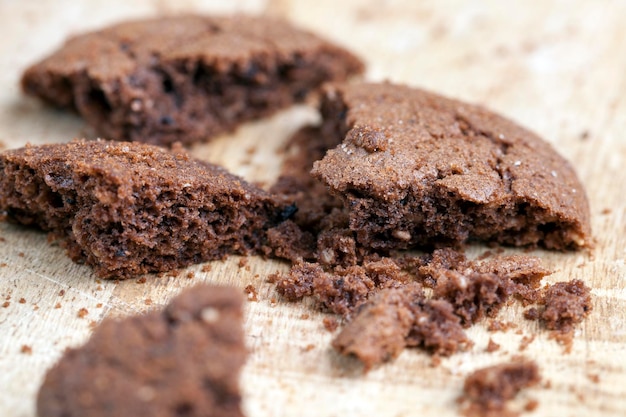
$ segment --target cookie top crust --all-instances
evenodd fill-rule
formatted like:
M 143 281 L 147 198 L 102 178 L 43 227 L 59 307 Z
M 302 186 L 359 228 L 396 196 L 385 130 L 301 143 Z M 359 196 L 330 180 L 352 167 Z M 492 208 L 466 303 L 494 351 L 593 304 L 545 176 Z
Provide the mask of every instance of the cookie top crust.
M 67 74 L 89 71 L 95 79 L 110 81 L 131 75 L 140 66 L 149 66 L 157 61 L 188 61 L 199 62 L 226 72 L 232 66 L 246 66 L 254 56 L 274 55 L 281 59 L 318 50 L 334 50 L 343 54 L 348 52 L 309 32 L 296 28 L 284 20 L 268 17 L 258 17 L 240 14 L 229 16 L 212 16 L 188 15 L 137 20 L 124 22 L 99 30 L 74 36 L 67 40 L 63 47 L 29 70 L 34 71 L 44 67 L 50 72 Z M 354 57 L 353 67 L 362 69 L 362 64 Z

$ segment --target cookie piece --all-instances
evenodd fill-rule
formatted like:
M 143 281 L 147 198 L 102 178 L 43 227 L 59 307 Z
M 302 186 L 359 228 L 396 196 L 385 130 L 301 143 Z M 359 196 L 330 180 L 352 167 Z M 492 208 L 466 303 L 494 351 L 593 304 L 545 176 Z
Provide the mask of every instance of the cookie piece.
M 0 210 L 5 211 L 9 220 L 28 225 L 35 225 L 60 238 L 74 261 L 83 261 L 94 267 L 98 275 L 104 278 L 126 278 L 133 275 L 170 270 L 195 263 L 222 258 L 231 253 L 245 254 L 254 253 L 264 244 L 266 230 L 282 221 L 285 208 L 276 203 L 269 194 L 216 166 L 191 159 L 182 149 L 176 149 L 172 152 L 152 145 L 98 140 L 28 147 L 0 153 Z
M 130 21 L 69 39 L 61 49 L 25 71 L 22 80 L 23 91 L 55 106 L 74 109 L 103 136 L 111 139 L 139 141 L 165 145 L 178 141 L 189 143 L 206 140 L 218 134 L 234 130 L 239 123 L 268 115 L 295 102 L 299 102 L 326 81 L 340 81 L 363 71 L 363 62 L 347 51 L 279 19 L 238 15 L 217 17 L 188 15 Z
M 403 249 L 418 246 L 457 245 L 472 239 L 511 245 L 540 245 L 550 249 L 577 249 L 591 244 L 588 202 L 584 190 L 571 165 L 548 144 L 534 134 L 510 121 L 483 108 L 403 85 L 358 83 L 346 85 L 332 85 L 326 89 L 321 108 L 326 128 L 334 129 L 337 136 L 344 138 L 341 144 L 328 152 L 322 160 L 315 163 L 312 174 L 326 183 L 335 194 L 342 197 L 350 217 L 350 228 L 355 231 L 359 244 L 373 248 Z
M 66 351 L 60 360 L 47 374 L 37 397 L 37 416 L 42 417 L 107 417 L 148 415 L 158 417 L 199 416 L 242 417 L 238 379 L 247 354 L 242 326 L 242 311 L 243 295 L 237 288 L 200 285 L 187 290 L 177 297 L 162 311 L 156 311 L 119 320 L 107 319 L 98 327 L 84 346 Z
M 406 345 L 406 340 L 415 318 L 411 310 L 411 303 L 424 297 L 420 286 L 406 286 L 402 288 L 387 288 L 376 293 L 369 302 L 363 304 L 357 309 L 355 317 L 347 324 L 335 338 L 332 343 L 333 348 L 343 355 L 351 355 L 359 359 L 363 364 L 366 371 L 379 364 L 393 359 L 400 354 Z
M 446 301 L 425 298 L 422 288 L 413 282 L 397 287 L 385 288 L 377 292 L 366 302 L 357 307 L 354 316 L 334 339 L 332 345 L 339 353 L 356 357 L 362 362 L 366 371 L 377 365 L 397 357 L 406 346 L 415 347 L 422 347 L 434 354 L 448 356 L 471 345 L 471 341 L 467 338 L 458 318 L 453 312 L 453 306 Z
M 508 363 L 495 365 L 477 370 L 472 373 L 466 378 L 463 391 L 464 396 L 461 398 L 463 415 L 470 417 L 505 416 L 513 417 L 519 414 L 508 409 L 507 403 L 514 398 L 521 390 L 538 384 L 541 380 L 538 366 L 534 361 L 518 360 Z

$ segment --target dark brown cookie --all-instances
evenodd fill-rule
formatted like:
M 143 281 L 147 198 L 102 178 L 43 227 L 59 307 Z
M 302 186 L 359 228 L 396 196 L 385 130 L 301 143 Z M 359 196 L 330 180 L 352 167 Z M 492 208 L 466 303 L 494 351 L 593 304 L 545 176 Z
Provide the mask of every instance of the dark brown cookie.
M 360 60 L 347 51 L 278 19 L 240 15 L 215 17 L 189 15 L 126 22 L 69 39 L 61 49 L 28 69 L 21 80 L 24 91 L 56 106 L 74 109 L 103 136 L 111 139 L 139 141 L 165 145 L 178 141 L 185 143 L 201 141 L 233 129 L 242 122 L 268 115 L 295 102 L 301 101 L 325 81 L 341 81 L 364 70 Z
M 216 166 L 191 159 L 184 151 L 177 149 L 173 152 L 148 144 L 100 141 L 78 141 L 67 144 L 29 146 L 0 154 L 0 210 L 5 211 L 9 219 L 27 225 L 35 225 L 62 239 L 72 259 L 92 265 L 100 276 L 108 278 L 125 278 L 132 275 L 169 270 L 195 263 L 222 258 L 231 253 L 255 253 L 265 242 L 266 230 L 280 222 L 289 211 L 275 203 L 269 194 Z
M 322 111 L 326 130 L 331 129 L 344 141 L 315 164 L 312 173 L 328 185 L 335 194 L 342 197 L 350 217 L 350 228 L 355 231 L 359 244 L 377 249 L 457 244 L 473 239 L 513 245 L 540 245 L 552 249 L 581 248 L 591 244 L 588 202 L 583 188 L 570 164 L 547 143 L 529 131 L 502 117 L 482 108 L 402 85 L 361 83 L 329 86 L 323 99 Z
M 187 290 L 172 301 L 164 310 L 126 318 L 118 321 L 107 319 L 98 327 L 84 346 L 68 350 L 47 374 L 37 397 L 37 416 L 42 417 L 117 417 L 122 416 L 187 417 L 239 417 L 243 415 L 240 408 L 239 373 L 247 354 L 242 326 L 242 292 L 236 288 L 201 285 Z

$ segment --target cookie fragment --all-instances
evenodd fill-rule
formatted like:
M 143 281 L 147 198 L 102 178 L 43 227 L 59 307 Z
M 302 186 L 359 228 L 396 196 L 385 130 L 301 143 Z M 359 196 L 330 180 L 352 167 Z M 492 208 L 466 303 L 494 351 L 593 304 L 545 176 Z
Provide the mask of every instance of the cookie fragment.
M 362 62 L 348 51 L 279 19 L 241 15 L 221 16 L 185 15 L 130 21 L 70 38 L 58 51 L 27 69 L 22 78 L 22 87 L 26 94 L 38 97 L 50 104 L 76 111 L 104 137 L 119 140 L 139 141 L 168 146 L 177 141 L 188 143 L 203 141 L 225 132 L 232 131 L 242 122 L 267 116 L 280 109 L 303 100 L 325 81 L 341 81 L 364 70 Z
M 149 272 L 167 271 L 195 263 L 222 258 L 231 253 L 243 254 L 256 253 L 265 243 L 265 231 L 281 222 L 284 209 L 269 194 L 216 166 L 191 159 L 181 148 L 171 152 L 152 145 L 99 140 L 27 147 L 0 153 L 0 209 L 6 212 L 9 220 L 42 228 L 61 240 L 73 260 L 91 264 L 99 276 L 106 278 L 124 278 Z
M 107 319 L 99 325 L 85 345 L 67 351 L 59 361 L 48 372 L 37 396 L 37 416 L 42 417 L 106 417 L 150 415 L 158 417 L 201 416 L 239 417 L 243 415 L 240 407 L 239 374 L 247 356 L 242 325 L 242 296 L 240 290 L 234 288 L 200 285 L 187 290 L 177 297 L 163 310 L 117 320 Z
M 463 392 L 463 414 L 469 417 L 504 416 L 516 416 L 517 414 L 507 409 L 507 402 L 513 399 L 522 389 L 534 386 L 540 382 L 540 374 L 536 363 L 529 361 L 515 361 L 510 363 L 500 364 L 480 369 L 469 375 L 465 380 Z
M 332 131 L 342 142 L 314 164 L 312 174 L 326 184 L 342 202 L 349 214 L 349 225 L 361 245 L 375 249 L 404 249 L 419 246 L 426 247 L 459 245 L 471 239 L 517 246 L 540 245 L 550 249 L 576 249 L 591 245 L 589 209 L 584 190 L 571 165 L 548 144 L 533 133 L 483 108 L 403 85 L 357 83 L 332 85 L 327 88 L 321 107 L 325 131 Z

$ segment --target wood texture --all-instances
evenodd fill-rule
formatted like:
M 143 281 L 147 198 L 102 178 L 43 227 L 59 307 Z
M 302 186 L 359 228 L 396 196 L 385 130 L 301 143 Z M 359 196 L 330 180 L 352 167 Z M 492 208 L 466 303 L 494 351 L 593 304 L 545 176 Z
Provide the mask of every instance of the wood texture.
M 201 281 L 257 287 L 259 301 L 247 303 L 245 328 L 251 355 L 242 377 L 247 416 L 455 416 L 463 378 L 472 369 L 506 360 L 517 353 L 522 336 L 537 336 L 523 353 L 537 360 L 549 386 L 530 390 L 521 399 L 532 397 L 540 401 L 535 416 L 626 415 L 626 179 L 626 1 L 539 1 L 514 2 L 420 1 L 295 0 L 210 2 L 157 0 L 29 1 L 0 0 L 0 139 L 8 149 L 30 143 L 60 142 L 93 134 L 77 117 L 50 109 L 22 96 L 17 84 L 22 69 L 59 45 L 66 36 L 125 18 L 188 11 L 215 12 L 248 11 L 282 16 L 353 49 L 369 63 L 368 79 L 403 82 L 483 104 L 538 132 L 574 163 L 590 197 L 596 248 L 591 254 L 537 252 L 555 272 L 548 282 L 580 278 L 593 288 L 594 312 L 580 327 L 569 355 L 534 324 L 522 321 L 520 307 L 505 308 L 500 319 L 518 322 L 521 332 L 489 333 L 479 324 L 468 333 L 477 345 L 470 351 L 444 359 L 439 367 L 431 367 L 431 358 L 417 350 L 406 350 L 395 362 L 363 375 L 358 365 L 329 351 L 330 333 L 322 326 L 322 316 L 306 304 L 284 303 L 266 280 L 267 274 L 287 268 L 285 264 L 250 258 L 247 266 L 239 266 L 240 257 L 212 263 L 210 272 L 197 265 L 170 277 L 148 277 L 144 285 L 132 280 L 116 283 L 96 280 L 89 267 L 73 264 L 58 247 L 48 245 L 44 234 L 0 222 L 0 416 L 33 417 L 36 391 L 47 368 L 57 360 L 65 348 L 85 342 L 93 326 L 107 316 L 121 316 L 162 306 L 182 288 Z M 236 134 L 193 149 L 195 155 L 221 164 L 251 180 L 269 182 L 275 177 L 279 161 L 276 150 L 298 125 L 317 118 L 313 110 L 300 107 L 243 127 Z M 491 355 L 484 352 L 489 336 L 503 347 Z M 87 309 L 86 317 L 78 317 L 81 308 Z M 475 247 L 470 252 L 478 254 L 485 248 Z M 33 352 L 21 352 L 27 345 Z

